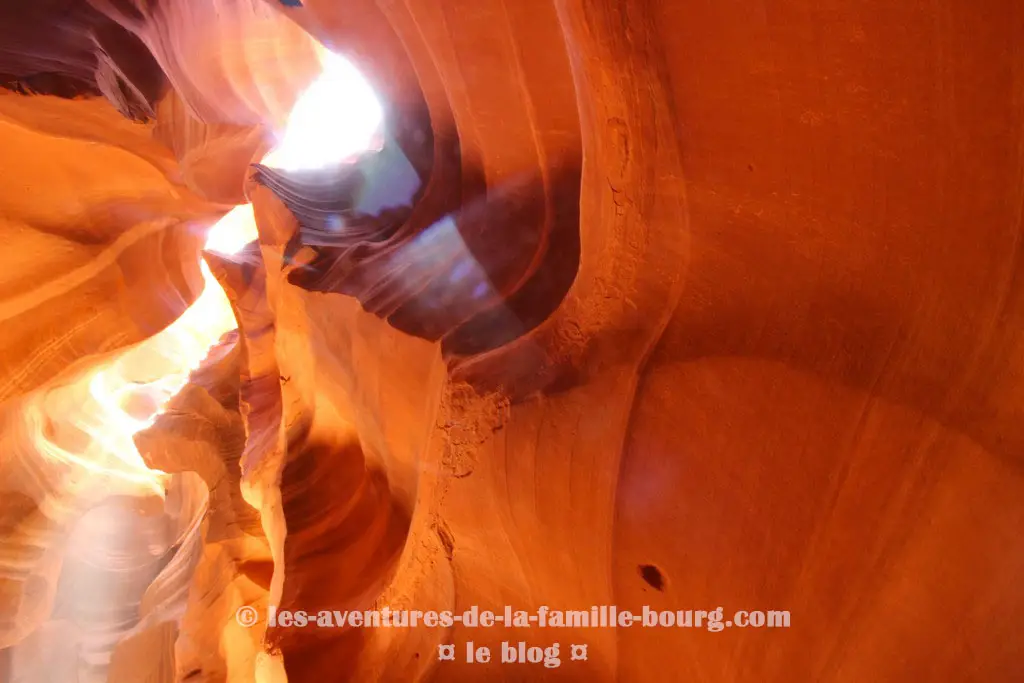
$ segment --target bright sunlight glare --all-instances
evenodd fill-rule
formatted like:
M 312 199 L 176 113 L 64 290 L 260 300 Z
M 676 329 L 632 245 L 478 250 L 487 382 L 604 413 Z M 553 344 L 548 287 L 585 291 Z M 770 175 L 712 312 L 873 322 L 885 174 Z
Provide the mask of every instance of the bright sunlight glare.
M 78 382 L 53 389 L 25 413 L 39 450 L 51 459 L 162 495 L 166 474 L 148 467 L 134 444 L 133 436 L 151 424 L 223 335 L 236 328 L 235 317 L 225 294 L 203 261 L 204 291 L 182 316 L 160 333 L 125 352 Z M 287 170 L 314 169 L 341 162 L 371 148 L 382 124 L 382 108 L 371 87 L 353 65 L 345 59 L 324 50 L 322 57 L 323 74 L 298 98 L 278 146 L 262 160 L 268 165 Z M 206 250 L 233 255 L 258 237 L 252 205 L 236 206 L 208 231 Z
M 299 99 L 289 117 L 286 131 L 278 147 L 263 160 L 266 165 L 285 170 L 303 170 L 320 168 L 340 162 L 371 147 L 380 127 L 383 116 L 382 107 L 371 87 L 359 71 L 347 59 L 326 51 L 322 58 L 324 72 Z

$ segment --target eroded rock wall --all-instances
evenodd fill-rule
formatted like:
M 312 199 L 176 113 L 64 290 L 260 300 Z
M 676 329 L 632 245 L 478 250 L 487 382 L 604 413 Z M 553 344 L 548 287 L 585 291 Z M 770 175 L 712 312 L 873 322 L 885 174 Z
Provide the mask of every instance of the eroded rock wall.
M 145 622 L 120 646 L 112 672 L 145 652 L 165 652 L 153 680 L 396 681 L 710 681 L 1017 680 L 1022 676 L 1019 653 L 1022 492 L 1020 205 L 1020 22 L 1008 2 L 896 4 L 783 0 L 751 6 L 720 2 L 451 0 L 444 3 L 306 0 L 299 6 L 259 5 L 219 24 L 243 27 L 268 16 L 287 20 L 356 62 L 388 102 L 384 150 L 314 174 L 247 168 L 267 145 L 259 124 L 288 109 L 258 102 L 252 49 L 211 75 L 180 49 L 196 16 L 216 6 L 163 4 L 147 16 L 166 18 L 148 36 L 173 88 L 155 108 L 156 120 L 158 157 L 201 203 L 252 200 L 260 239 L 235 258 L 212 262 L 240 322 L 236 348 L 195 377 L 171 414 L 138 438 L 151 465 L 200 472 L 188 486 L 210 509 L 167 584 L 192 588 L 176 598 L 180 619 Z M 614 604 L 625 608 L 790 610 L 791 629 L 405 629 L 239 629 L 233 611 L 249 604 L 294 609 L 578 609 Z M 518 642 L 562 645 L 560 668 L 437 661 L 437 646 Z M 10 96 L 11 106 L 97 108 L 99 103 Z M 588 661 L 569 661 L 569 643 L 587 643 Z M 2 518 L 23 519 L 33 504 L 12 505 Z M 172 290 L 158 276 L 148 302 Z

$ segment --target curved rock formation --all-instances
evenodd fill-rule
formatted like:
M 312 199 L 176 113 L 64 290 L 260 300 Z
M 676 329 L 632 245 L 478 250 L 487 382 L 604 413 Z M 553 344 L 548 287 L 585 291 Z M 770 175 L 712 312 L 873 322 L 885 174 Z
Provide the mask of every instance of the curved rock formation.
M 154 117 L 153 108 L 165 88 L 165 77 L 157 62 L 141 40 L 128 28 L 102 12 L 100 8 L 114 5 L 85 2 L 68 3 L 56 0 L 28 3 L 5 3 L 0 9 L 0 86 L 19 92 L 58 95 L 65 97 L 90 94 L 107 96 L 127 117 L 147 119 Z M 125 7 L 133 17 L 138 15 Z
M 75 35 L 112 21 L 144 44 L 166 80 L 153 124 L 129 123 L 101 95 L 132 116 L 108 82 L 112 66 L 62 99 L 13 93 L 0 97 L 0 223 L 17 252 L 0 282 L 7 312 L 1 420 L 22 425 L 34 399 L 163 328 L 196 296 L 202 229 L 232 204 L 250 201 L 258 239 L 234 255 L 206 256 L 239 324 L 135 441 L 148 466 L 167 474 L 162 500 L 153 491 L 117 491 L 121 498 L 47 460 L 22 426 L 6 429 L 0 462 L 0 672 L 15 681 L 67 680 L 39 654 L 63 639 L 80 643 L 76 655 L 59 662 L 92 681 L 1010 681 L 1023 677 L 1017 623 L 1024 612 L 1020 72 L 1015 66 L 1024 33 L 1009 2 L 869 5 L 780 0 L 751 7 L 705 0 L 164 0 L 91 2 L 98 12 L 69 15 Z M 313 79 L 317 52 L 312 39 L 351 58 L 385 103 L 382 146 L 334 165 L 297 171 L 260 163 L 299 93 Z M 789 627 L 613 628 L 459 624 L 412 628 L 303 628 L 266 619 L 268 609 L 589 610 L 607 604 L 626 610 L 787 610 Z M 61 76 L 81 84 L 86 42 L 20 47 L 18 69 L 0 52 L 0 71 L 24 83 L 44 57 L 80 67 Z M 125 588 L 106 611 L 87 610 L 67 597 L 74 577 Z M 560 666 L 500 662 L 501 642 L 560 645 Z M 466 645 L 489 646 L 490 661 L 466 662 Z M 257 624 L 239 624 L 239 608 L 256 607 Z M 454 662 L 439 659 L 439 646 L 455 644 Z M 586 644 L 586 659 L 572 658 L 572 644 Z

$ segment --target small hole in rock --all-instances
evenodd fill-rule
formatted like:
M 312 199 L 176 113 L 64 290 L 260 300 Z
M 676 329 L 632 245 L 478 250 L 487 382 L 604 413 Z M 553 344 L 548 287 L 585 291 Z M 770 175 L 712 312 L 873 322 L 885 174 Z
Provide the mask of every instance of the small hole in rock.
M 665 584 L 665 579 L 661 572 L 655 565 L 639 565 L 638 570 L 641 577 L 646 583 L 656 590 L 663 591 Z

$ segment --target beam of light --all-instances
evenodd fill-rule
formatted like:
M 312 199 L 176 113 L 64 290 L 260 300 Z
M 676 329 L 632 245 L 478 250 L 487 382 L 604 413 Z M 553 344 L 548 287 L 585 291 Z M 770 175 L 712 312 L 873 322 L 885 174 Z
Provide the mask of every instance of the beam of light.
M 204 247 L 208 251 L 224 255 L 231 255 L 235 254 L 258 237 L 252 204 L 243 204 L 235 207 L 209 229 Z
M 374 147 L 383 116 L 383 109 L 370 85 L 358 70 L 345 58 L 325 51 L 322 55 L 323 74 L 299 98 L 289 117 L 286 131 L 278 147 L 262 160 L 266 165 L 285 170 L 311 170 L 335 164 Z
M 48 459 L 162 496 L 168 474 L 149 468 L 134 444 L 133 435 L 150 426 L 222 336 L 237 327 L 229 301 L 204 261 L 200 264 L 205 286 L 200 296 L 184 314 L 162 332 L 128 350 L 76 382 L 51 389 L 25 412 L 38 450 Z M 285 169 L 313 169 L 341 162 L 371 148 L 382 124 L 382 107 L 369 85 L 353 65 L 343 58 L 322 51 L 323 74 L 299 97 L 277 146 L 264 159 L 264 163 Z M 241 205 L 231 210 L 209 230 L 205 249 L 223 254 L 233 254 L 258 237 L 252 205 Z

